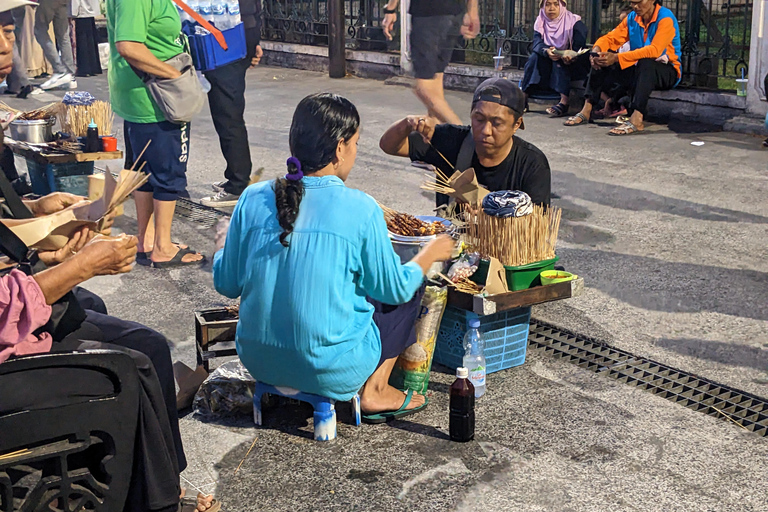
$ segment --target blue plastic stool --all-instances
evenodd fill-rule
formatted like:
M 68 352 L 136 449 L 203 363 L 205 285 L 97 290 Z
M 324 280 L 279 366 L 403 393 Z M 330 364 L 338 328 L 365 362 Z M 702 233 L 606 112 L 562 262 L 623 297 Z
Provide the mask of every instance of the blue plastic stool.
M 329 398 L 307 393 L 289 387 L 277 387 L 256 381 L 253 400 L 254 408 L 254 421 L 256 425 L 262 425 L 262 395 L 266 393 L 303 401 L 311 404 L 314 409 L 314 439 L 318 441 L 329 441 L 336 438 L 336 423 L 335 400 Z M 361 422 L 360 399 L 357 393 L 351 401 L 355 417 L 355 425 L 359 426 Z

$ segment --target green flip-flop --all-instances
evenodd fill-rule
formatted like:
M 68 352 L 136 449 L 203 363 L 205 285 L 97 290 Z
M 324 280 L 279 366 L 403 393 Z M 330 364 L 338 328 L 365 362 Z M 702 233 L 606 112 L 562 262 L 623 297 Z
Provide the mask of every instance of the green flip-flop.
M 409 389 L 403 404 L 397 411 L 390 411 L 368 414 L 362 414 L 362 418 L 363 422 L 371 424 L 380 424 L 402 418 L 416 413 L 424 409 L 429 403 L 427 397 L 424 395 L 425 403 L 422 405 L 412 409 L 407 409 L 413 396 L 414 390 Z

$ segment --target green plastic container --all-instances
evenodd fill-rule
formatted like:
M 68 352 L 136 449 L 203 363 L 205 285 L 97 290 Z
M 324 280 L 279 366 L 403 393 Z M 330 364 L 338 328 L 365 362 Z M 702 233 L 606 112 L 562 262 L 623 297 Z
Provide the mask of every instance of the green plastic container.
M 527 289 L 533 286 L 541 285 L 539 274 L 546 270 L 552 270 L 559 257 L 555 256 L 555 258 L 532 263 L 526 265 L 513 267 L 509 266 L 505 266 L 508 289 L 512 291 Z M 489 267 L 489 260 L 481 259 L 477 271 L 469 278 L 474 282 L 481 285 L 485 285 Z
M 540 276 L 541 272 L 548 270 L 553 270 L 556 263 L 560 257 L 556 256 L 554 258 L 515 267 L 505 266 L 506 272 L 507 285 L 509 290 L 514 291 L 527 289 L 533 286 L 537 286 L 541 285 Z

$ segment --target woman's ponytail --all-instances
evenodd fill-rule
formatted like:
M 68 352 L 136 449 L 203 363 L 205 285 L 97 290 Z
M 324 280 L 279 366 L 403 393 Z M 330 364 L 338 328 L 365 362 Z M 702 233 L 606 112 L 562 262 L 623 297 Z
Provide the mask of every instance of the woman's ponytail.
M 302 181 L 303 175 L 300 161 L 294 157 L 290 157 L 287 162 L 288 174 L 282 179 L 277 179 L 275 183 L 275 189 L 278 223 L 284 229 L 279 238 L 281 245 L 288 247 L 287 237 L 291 234 L 299 211 L 299 206 L 304 194 L 304 189 Z

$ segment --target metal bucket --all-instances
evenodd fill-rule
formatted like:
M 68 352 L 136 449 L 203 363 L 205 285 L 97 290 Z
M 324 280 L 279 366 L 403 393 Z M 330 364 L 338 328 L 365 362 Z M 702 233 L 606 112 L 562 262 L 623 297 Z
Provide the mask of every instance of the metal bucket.
M 406 263 L 413 259 L 419 252 L 423 246 L 436 237 L 435 235 L 427 236 L 404 236 L 395 234 L 390 232 L 389 236 L 392 242 L 395 253 L 399 256 L 402 264 Z M 415 217 L 425 222 L 440 221 L 445 223 L 448 227 L 447 233 L 450 234 L 454 231 L 454 226 L 448 221 L 439 217 L 425 216 L 417 216 Z M 427 274 L 430 276 L 438 272 L 443 272 L 444 262 L 435 262 L 432 266 Z
M 54 140 L 53 132 L 52 128 L 56 121 L 56 117 L 39 120 L 15 120 L 10 123 L 11 138 L 16 141 L 36 144 L 40 144 L 50 142 Z

